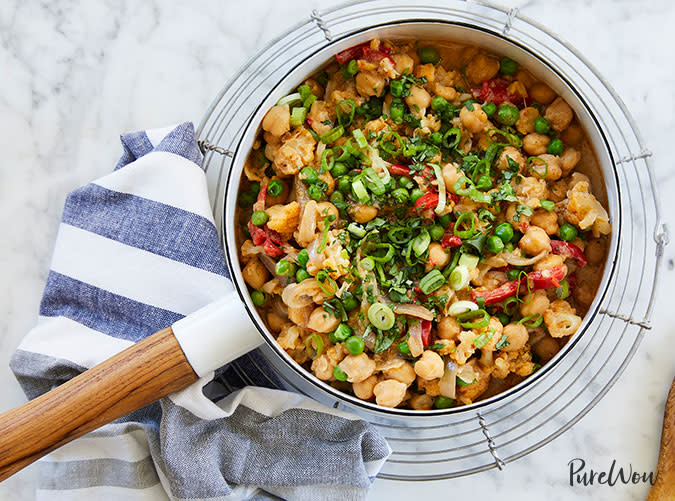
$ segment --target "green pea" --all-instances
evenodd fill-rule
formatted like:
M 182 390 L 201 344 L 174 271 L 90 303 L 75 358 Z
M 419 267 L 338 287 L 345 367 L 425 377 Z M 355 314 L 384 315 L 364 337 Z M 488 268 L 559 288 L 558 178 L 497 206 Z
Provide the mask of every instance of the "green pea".
M 357 59 L 352 59 L 345 67 L 345 71 L 348 76 L 355 76 L 358 72 L 358 64 L 356 60 Z
M 343 342 L 350 337 L 352 332 L 350 327 L 344 323 L 340 323 L 333 333 L 333 337 L 339 342 Z
M 408 344 L 407 341 L 403 341 L 398 344 L 398 350 L 401 354 L 408 355 L 410 354 L 410 349 Z
M 351 187 L 352 183 L 349 177 L 345 176 L 338 178 L 338 190 L 345 195 L 350 193 L 351 191 Z
M 451 215 L 449 214 L 445 214 L 441 216 L 436 220 L 444 227 L 442 228 L 447 228 L 449 225 L 451 221 Z
M 563 153 L 563 142 L 559 139 L 554 139 L 549 143 L 548 147 L 547 152 L 552 155 L 559 156 Z
M 302 268 L 297 270 L 295 277 L 296 277 L 296 281 L 299 283 L 309 278 L 311 278 L 311 275 L 304 269 Z
M 349 312 L 353 311 L 358 308 L 358 302 L 350 292 L 344 292 L 341 297 L 342 303 L 346 311 Z
M 296 265 L 287 260 L 283 259 L 276 264 L 275 269 L 275 274 L 282 276 L 290 276 L 294 275 L 296 270 Z
M 344 200 L 344 197 L 342 193 L 338 191 L 334 191 L 331 195 L 330 198 L 331 203 L 340 202 Z
M 518 66 L 516 62 L 509 58 L 503 58 L 500 63 L 500 70 L 502 74 L 507 75 L 512 75 L 516 73 Z
M 350 336 L 345 342 L 345 346 L 349 352 L 353 355 L 357 355 L 361 354 L 364 350 L 365 344 L 363 339 L 359 337 L 355 336 Z
M 409 193 L 408 192 L 405 188 L 398 188 L 394 190 L 393 190 L 391 194 L 392 198 L 399 204 L 403 204 L 407 203 L 410 197 Z
M 488 238 L 486 242 L 486 246 L 488 251 L 496 254 L 500 252 L 504 249 L 504 243 L 499 236 L 493 235 Z
M 433 132 L 430 136 L 429 138 L 431 143 L 437 146 L 441 146 L 443 139 L 443 135 L 439 132 Z
M 418 53 L 420 60 L 420 64 L 426 64 L 430 63 L 432 64 L 436 64 L 440 61 L 440 56 L 438 52 L 435 48 L 430 46 L 427 46 L 419 49 Z
M 253 193 L 257 196 L 259 194 L 261 187 L 260 183 L 256 181 L 255 181 L 251 183 L 250 190 Z
M 313 184 L 309 186 L 308 190 L 308 194 L 310 198 L 316 201 L 321 201 L 325 199 L 325 194 L 319 186 L 315 184 Z
M 455 405 L 455 400 L 447 397 L 441 396 L 439 396 L 435 398 L 434 403 L 434 407 L 437 409 L 446 409 L 451 407 Z
M 336 366 L 333 372 L 333 375 L 337 381 L 347 381 L 348 377 L 348 375 L 338 366 Z
M 511 319 L 510 318 L 509 316 L 504 313 L 497 313 L 497 315 L 496 315 L 501 324 L 504 325 L 504 326 L 509 324 Z
M 345 175 L 348 171 L 348 169 L 346 165 L 340 162 L 338 162 L 334 164 L 332 170 L 331 168 L 331 173 L 333 177 L 339 177 Z
M 507 271 L 506 275 L 508 280 L 512 281 L 517 280 L 520 275 L 521 271 L 522 270 L 516 269 L 511 269 Z
M 495 103 L 487 103 L 482 106 L 482 108 L 483 112 L 489 117 L 493 116 L 496 111 L 497 111 L 497 107 Z
M 306 182 L 310 184 L 312 184 L 319 180 L 318 175 L 318 174 L 315 169 L 309 166 L 305 167 L 301 170 L 301 175 Z
M 258 226 L 263 226 L 268 220 L 268 215 L 264 210 L 260 210 L 254 212 L 251 217 L 251 221 L 253 225 Z
M 304 268 L 307 264 L 309 260 L 309 258 L 308 251 L 305 249 L 301 249 L 303 250 L 300 250 L 297 256 L 297 262 L 300 266 Z
M 283 183 L 279 180 L 278 179 L 275 179 L 271 180 L 267 188 L 267 193 L 273 197 L 278 197 L 283 191 L 284 187 Z
M 256 200 L 256 196 L 252 192 L 248 191 L 247 192 L 243 192 L 239 194 L 238 199 L 238 205 L 242 208 L 248 208 L 252 206 Z
M 401 97 L 402 93 L 403 93 L 404 85 L 402 81 L 400 80 L 393 80 L 390 84 L 390 93 L 395 97 Z
M 499 224 L 494 231 L 495 235 L 501 239 L 504 244 L 511 241 L 514 235 L 514 231 L 510 223 L 505 222 Z
M 254 305 L 259 307 L 263 306 L 266 302 L 267 298 L 267 294 L 263 291 L 257 290 L 255 290 L 251 292 L 251 299 Z
M 400 99 L 392 100 L 390 107 L 390 117 L 394 122 L 399 123 L 402 121 L 405 110 L 403 104 L 400 100 Z
M 502 104 L 499 108 L 497 112 L 497 120 L 502 124 L 508 126 L 514 125 L 518 121 L 519 117 L 519 112 L 517 108 L 511 105 L 507 104 Z
M 578 231 L 576 227 L 568 223 L 564 223 L 559 229 L 559 235 L 562 240 L 569 242 L 575 240 L 578 235 Z
M 431 226 L 430 226 L 428 230 L 432 240 L 436 241 L 440 241 L 443 237 L 445 233 L 444 227 L 439 224 L 435 224 Z
M 535 132 L 539 134 L 543 134 L 544 135 L 549 133 L 551 126 L 550 128 L 550 123 L 546 119 L 542 117 L 538 117 L 535 121 L 534 124 Z
M 441 96 L 435 96 L 432 100 L 431 102 L 431 106 L 432 110 L 437 111 L 442 111 L 446 109 L 447 109 L 448 105 L 449 104 L 447 100 Z
M 424 195 L 424 193 L 421 189 L 417 188 L 416 188 L 411 191 L 410 196 L 411 202 L 414 204 L 420 197 Z
M 408 190 L 414 188 L 415 184 L 412 180 L 404 176 L 403 176 L 398 179 L 399 186 Z

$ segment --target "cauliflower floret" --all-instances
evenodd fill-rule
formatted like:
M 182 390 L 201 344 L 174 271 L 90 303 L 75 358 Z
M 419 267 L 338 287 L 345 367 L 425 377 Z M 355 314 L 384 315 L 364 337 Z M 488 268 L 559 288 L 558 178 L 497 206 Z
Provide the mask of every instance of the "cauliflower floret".
M 458 345 L 456 350 L 451 356 L 457 363 L 461 365 L 466 363 L 469 357 L 474 353 L 475 349 L 473 342 L 476 337 L 475 333 L 471 331 L 462 331 L 458 337 L 460 344 Z
M 581 181 L 574 185 L 568 192 L 568 201 L 565 213 L 566 219 L 583 230 L 585 230 L 592 227 L 593 235 L 596 237 L 609 234 L 611 230 L 608 213 L 600 203 L 590 191 L 590 184 L 586 181 Z
M 555 300 L 543 314 L 545 323 L 551 336 L 555 338 L 565 337 L 574 334 L 579 327 L 582 321 L 581 317 L 576 315 L 576 310 L 571 307 L 567 301 L 563 300 Z
M 280 334 L 277 339 L 277 341 L 282 348 L 288 351 L 293 350 L 302 346 L 301 335 L 301 330 L 298 326 L 288 323 L 283 326 Z
M 310 274 L 315 275 L 322 269 L 326 269 L 331 278 L 336 279 L 346 274 L 351 264 L 347 254 L 344 250 L 338 235 L 343 232 L 340 230 L 330 230 L 327 235 L 326 246 L 320 254 L 317 249 L 320 245 L 320 239 L 318 238 L 312 242 L 308 248 L 310 259 L 307 265 L 307 270 Z
M 269 229 L 279 232 L 284 238 L 290 238 L 290 237 L 297 227 L 299 222 L 300 208 L 299 204 L 294 201 L 285 205 L 275 205 L 266 209 L 269 219 L 267 225 Z
M 302 167 L 311 163 L 314 159 L 314 149 L 316 142 L 310 132 L 305 127 L 298 127 L 291 132 L 283 136 L 281 145 L 274 154 L 274 160 L 273 167 L 279 176 L 288 176 L 296 174 Z
M 313 102 L 307 117 L 311 122 L 311 127 L 318 135 L 322 135 L 331 130 L 332 125 L 323 123 L 328 121 L 332 123 L 335 116 L 335 107 L 330 105 L 324 101 L 318 100 Z
M 475 381 L 465 386 L 459 385 L 457 387 L 457 399 L 461 402 L 467 405 L 472 403 L 474 401 L 487 390 L 490 378 L 491 369 L 486 369 L 481 367 L 476 360 L 472 360 L 468 365 L 473 368 L 475 376 Z
M 492 376 L 503 380 L 511 372 L 523 377 L 533 374 L 534 366 L 529 346 L 525 345 L 520 351 L 502 352 L 495 358 Z

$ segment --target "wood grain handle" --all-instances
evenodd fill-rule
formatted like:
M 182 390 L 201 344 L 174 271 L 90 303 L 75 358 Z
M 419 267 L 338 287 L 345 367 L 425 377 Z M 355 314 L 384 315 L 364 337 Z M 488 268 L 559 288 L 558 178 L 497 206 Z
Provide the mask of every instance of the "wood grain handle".
M 657 468 L 656 480 L 654 485 L 650 490 L 647 501 L 671 501 L 675 499 L 675 378 L 672 383 L 666 404 L 660 451 Z
M 152 335 L 43 395 L 21 406 L 0 415 L 0 482 L 57 448 L 95 429 L 143 407 L 169 394 L 184 388 L 199 379 L 188 362 L 171 329 L 167 328 Z

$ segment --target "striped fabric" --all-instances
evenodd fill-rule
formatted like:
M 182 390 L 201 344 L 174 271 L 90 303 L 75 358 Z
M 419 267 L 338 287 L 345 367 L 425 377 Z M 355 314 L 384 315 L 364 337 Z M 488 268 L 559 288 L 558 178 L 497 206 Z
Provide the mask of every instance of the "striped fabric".
M 11 367 L 29 399 L 34 398 L 232 290 L 208 200 L 206 182 L 191 122 L 168 128 L 122 135 L 124 153 L 113 173 L 71 193 L 67 199 L 36 327 L 24 338 L 11 360 Z M 212 376 L 67 445 L 40 460 L 37 499 L 62 500 L 103 499 L 127 500 L 184 499 L 362 499 L 391 450 L 370 425 L 354 416 L 328 408 L 296 394 L 262 387 L 247 387 L 230 394 Z M 216 402 L 205 396 L 205 389 L 218 387 Z M 229 377 L 227 367 L 215 372 L 220 377 Z

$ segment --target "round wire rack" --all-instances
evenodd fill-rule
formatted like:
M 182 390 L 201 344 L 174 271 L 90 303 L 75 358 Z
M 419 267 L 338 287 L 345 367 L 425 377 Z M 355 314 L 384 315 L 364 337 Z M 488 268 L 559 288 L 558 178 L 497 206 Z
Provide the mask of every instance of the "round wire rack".
M 313 53 L 366 26 L 409 20 L 448 22 L 474 26 L 526 46 L 571 82 L 579 96 L 588 104 L 605 137 L 614 163 L 621 200 L 620 208 L 621 232 L 613 277 L 597 312 L 585 331 L 564 357 L 533 383 L 484 407 L 446 416 L 412 417 L 380 414 L 338 399 L 298 376 L 266 345 L 232 363 L 218 383 L 232 387 L 231 376 L 246 384 L 260 384 L 297 391 L 333 407 L 357 413 L 377 427 L 394 451 L 379 475 L 384 478 L 414 481 L 457 477 L 504 466 L 560 436 L 586 414 L 611 387 L 631 359 L 649 326 L 658 271 L 669 234 L 661 222 L 656 189 L 648 152 L 623 102 L 609 85 L 585 59 L 568 44 L 515 9 L 510 10 L 484 2 L 449 0 L 441 7 L 408 1 L 373 0 L 351 3 L 323 12 L 314 11 L 304 20 L 272 41 L 240 68 L 215 99 L 198 128 L 214 213 L 221 232 L 225 196 L 224 187 L 233 154 L 253 113 L 285 73 Z

